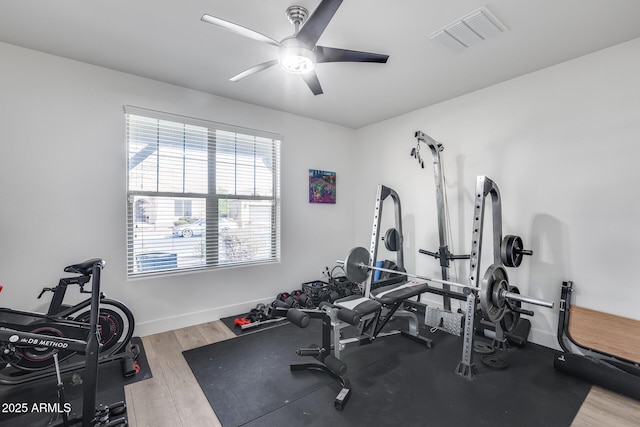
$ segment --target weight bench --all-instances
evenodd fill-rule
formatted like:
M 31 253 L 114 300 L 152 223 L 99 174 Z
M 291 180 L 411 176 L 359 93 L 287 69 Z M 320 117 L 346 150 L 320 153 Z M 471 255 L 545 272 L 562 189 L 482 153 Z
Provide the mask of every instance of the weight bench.
M 287 313 L 287 318 L 295 325 L 305 329 L 309 324 L 310 318 L 321 318 L 323 323 L 322 332 L 322 345 L 298 349 L 297 354 L 301 356 L 313 356 L 319 363 L 290 364 L 291 371 L 318 370 L 327 373 L 339 382 L 342 388 L 334 400 L 334 407 L 338 410 L 342 410 L 351 394 L 350 382 L 346 376 L 347 366 L 340 358 L 340 353 L 347 344 L 356 342 L 362 344 L 372 343 L 375 337 L 401 334 L 426 345 L 430 349 L 434 341 L 420 336 L 418 319 L 415 313 L 401 309 L 404 301 L 424 293 L 428 283 L 415 280 L 381 287 L 371 292 L 371 298 L 355 295 L 338 300 L 331 304 L 322 302 L 318 310 L 304 310 L 290 309 Z M 393 316 L 400 316 L 408 318 L 408 331 L 394 331 L 383 333 L 382 330 Z M 341 330 L 351 326 L 358 326 L 359 335 L 353 338 L 341 339 Z
M 428 288 L 428 283 L 415 280 L 395 284 L 384 286 L 370 291 L 370 297 L 355 295 L 340 299 L 334 302 L 336 306 L 350 310 L 360 315 L 361 320 L 358 326 L 359 335 L 353 338 L 341 339 L 341 329 L 352 325 L 344 322 L 333 322 L 333 337 L 335 358 L 340 358 L 340 352 L 346 345 L 356 342 L 360 344 L 370 343 L 378 337 L 400 334 L 424 344 L 430 349 L 433 345 L 433 341 L 419 335 L 419 323 L 415 312 L 402 309 L 404 301 L 425 293 Z M 408 330 L 384 332 L 381 332 L 394 316 L 408 318 Z

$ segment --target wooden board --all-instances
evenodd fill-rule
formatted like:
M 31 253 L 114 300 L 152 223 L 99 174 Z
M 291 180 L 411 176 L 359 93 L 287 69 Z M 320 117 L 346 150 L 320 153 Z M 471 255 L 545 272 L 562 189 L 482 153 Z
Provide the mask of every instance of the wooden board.
M 571 427 L 600 427 L 604 426 L 627 427 L 636 427 L 640 425 L 640 401 L 632 399 L 599 387 L 593 387 L 571 425 Z
M 571 306 L 569 321 L 569 332 L 572 338 L 581 345 L 625 359 L 640 363 L 640 321 L 576 306 Z

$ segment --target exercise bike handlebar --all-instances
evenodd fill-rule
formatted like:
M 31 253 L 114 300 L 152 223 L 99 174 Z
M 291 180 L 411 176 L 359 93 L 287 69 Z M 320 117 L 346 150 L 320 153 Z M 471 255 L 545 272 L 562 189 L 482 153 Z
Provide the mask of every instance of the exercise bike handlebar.
M 37 297 L 37 299 L 41 299 L 42 295 L 46 292 L 50 292 L 48 291 L 54 292 L 56 288 L 54 288 L 44 287 L 40 293 Z
M 55 287 L 44 287 L 40 293 L 37 297 L 40 300 L 45 292 L 52 292 L 56 293 L 60 288 L 62 284 L 64 289 L 68 285 L 78 284 L 80 288 L 80 293 L 91 293 L 91 291 L 84 291 L 84 287 L 91 279 L 91 272 L 78 276 L 63 278 L 60 279 L 59 284 Z M 104 261 L 100 264 L 100 268 L 104 268 Z M 69 269 L 74 266 L 65 267 L 65 272 Z M 86 263 L 79 264 L 77 265 L 82 265 Z

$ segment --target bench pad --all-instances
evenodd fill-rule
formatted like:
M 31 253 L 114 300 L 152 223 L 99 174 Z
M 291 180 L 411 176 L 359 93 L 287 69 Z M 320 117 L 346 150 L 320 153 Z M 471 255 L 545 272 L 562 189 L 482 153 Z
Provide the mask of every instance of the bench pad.
M 368 298 L 358 295 L 354 295 L 334 301 L 334 304 L 354 311 L 364 316 L 368 314 L 373 313 L 380 310 L 382 305 L 378 302 L 372 299 Z
M 383 304 L 395 304 L 407 299 L 421 294 L 427 291 L 428 285 L 427 283 L 414 280 L 408 282 L 381 287 L 371 291 L 371 295 L 373 299 Z

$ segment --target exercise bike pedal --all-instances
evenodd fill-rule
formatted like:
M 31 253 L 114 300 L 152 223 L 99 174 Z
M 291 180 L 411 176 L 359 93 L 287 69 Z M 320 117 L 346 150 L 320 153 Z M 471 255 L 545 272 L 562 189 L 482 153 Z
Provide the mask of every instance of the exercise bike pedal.
M 122 401 L 110 406 L 109 409 L 109 415 L 119 415 L 126 414 L 126 403 Z
M 126 417 L 121 417 L 116 419 L 107 421 L 104 423 L 100 423 L 95 426 L 97 427 L 125 427 L 129 426 L 128 421 Z
M 126 417 L 126 402 L 121 401 L 110 405 L 100 405 L 96 412 L 96 420 L 97 422 L 96 427 L 124 427 L 128 425 L 128 421 Z M 111 419 L 111 416 L 118 416 L 114 419 Z
M 134 376 L 140 371 L 140 367 L 136 360 L 140 352 L 139 347 L 135 344 L 131 344 L 130 349 L 127 354 L 122 360 L 122 370 L 124 378 L 129 378 Z

